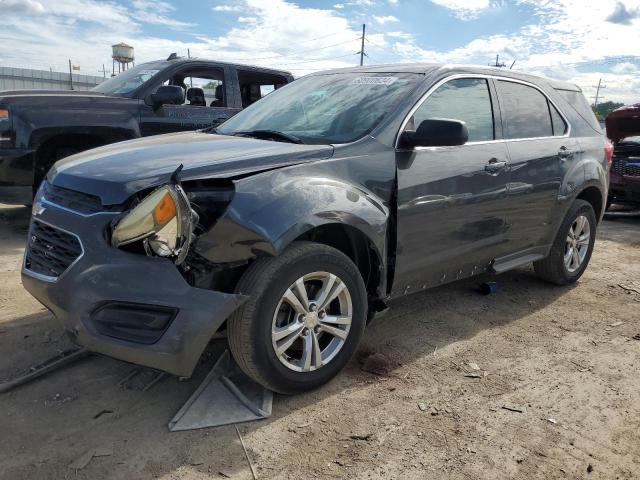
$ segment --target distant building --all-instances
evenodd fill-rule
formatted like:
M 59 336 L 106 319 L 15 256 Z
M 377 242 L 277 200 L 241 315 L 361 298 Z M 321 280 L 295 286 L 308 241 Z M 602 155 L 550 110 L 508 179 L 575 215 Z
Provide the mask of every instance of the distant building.
M 0 91 L 8 90 L 31 89 L 43 89 L 70 90 L 71 88 L 69 73 L 6 67 L 0 67 Z M 74 90 L 86 91 L 92 88 L 106 79 L 101 76 L 83 75 L 74 73 L 72 76 Z

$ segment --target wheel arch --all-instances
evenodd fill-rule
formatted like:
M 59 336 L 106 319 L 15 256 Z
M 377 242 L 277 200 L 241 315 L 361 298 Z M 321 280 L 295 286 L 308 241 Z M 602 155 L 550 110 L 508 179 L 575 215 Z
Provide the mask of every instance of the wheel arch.
M 261 174 L 235 182 L 235 194 L 225 212 L 208 231 L 199 236 L 194 246 L 196 253 L 214 264 L 248 264 L 263 255 L 278 256 L 295 241 L 306 240 L 334 247 L 352 259 L 362 274 L 370 297 L 384 298 L 386 289 L 386 235 L 389 219 L 389 210 L 382 201 L 373 194 L 342 180 L 306 175 L 302 177 L 282 169 Z
M 309 241 L 326 245 L 339 250 L 352 260 L 357 267 L 363 279 L 369 296 L 377 299 L 383 296 L 384 288 L 384 264 L 381 254 L 371 240 L 360 230 L 348 224 L 334 223 L 326 223 L 309 229 L 293 241 Z
M 55 129 L 47 129 L 38 132 L 31 138 L 31 143 L 35 150 L 35 155 L 34 160 L 35 164 L 34 173 L 35 179 L 43 177 L 56 160 L 55 154 L 59 149 L 68 148 L 76 149 L 82 151 L 116 142 L 135 138 L 135 134 L 127 129 L 83 128 L 79 128 L 61 129 L 57 128 Z
M 598 186 L 592 184 L 584 187 L 578 194 L 575 198 L 587 201 L 593 208 L 596 215 L 596 220 L 600 221 L 604 212 L 604 207 L 606 203 L 606 200 L 602 191 Z

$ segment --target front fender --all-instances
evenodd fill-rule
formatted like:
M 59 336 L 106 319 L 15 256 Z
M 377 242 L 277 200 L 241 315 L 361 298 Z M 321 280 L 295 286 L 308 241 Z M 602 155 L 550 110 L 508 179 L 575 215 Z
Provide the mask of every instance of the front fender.
M 379 258 L 383 256 L 389 212 L 388 204 L 360 185 L 355 185 L 329 175 L 320 169 L 301 166 L 267 172 L 235 182 L 236 192 L 225 213 L 209 231 L 199 237 L 195 246 L 196 252 L 214 263 L 247 261 L 263 254 L 275 256 L 282 252 L 288 245 L 308 231 L 321 225 L 332 224 L 348 225 L 362 232 L 374 247 Z

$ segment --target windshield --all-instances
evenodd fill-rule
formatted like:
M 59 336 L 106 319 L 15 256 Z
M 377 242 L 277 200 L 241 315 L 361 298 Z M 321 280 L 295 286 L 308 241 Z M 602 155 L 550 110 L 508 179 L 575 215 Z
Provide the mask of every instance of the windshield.
M 147 63 L 138 65 L 127 70 L 122 73 L 103 82 L 92 89 L 92 91 L 114 95 L 123 95 L 130 94 L 141 85 L 149 80 L 167 66 L 165 62 L 157 62 L 155 63 Z
M 244 110 L 217 128 L 217 133 L 230 135 L 255 131 L 276 131 L 299 139 L 305 143 L 318 143 L 331 144 L 352 142 L 370 133 L 390 111 L 395 108 L 400 100 L 414 89 L 423 76 L 419 74 L 395 73 L 341 73 L 305 77 L 275 91 Z
M 626 137 L 619 141 L 621 142 L 618 143 L 629 143 L 640 144 L 640 136 L 629 136 L 631 137 Z

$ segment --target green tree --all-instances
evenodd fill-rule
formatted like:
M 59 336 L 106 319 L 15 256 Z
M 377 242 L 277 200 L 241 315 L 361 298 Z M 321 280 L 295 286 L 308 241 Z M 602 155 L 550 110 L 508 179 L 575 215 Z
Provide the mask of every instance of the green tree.
M 201 88 L 205 89 L 209 89 L 214 90 L 217 86 L 221 84 L 222 82 L 215 80 L 209 82 Z
M 603 102 L 594 107 L 592 106 L 594 113 L 599 121 L 604 121 L 609 114 L 614 110 L 625 105 L 622 103 L 607 101 L 608 102 Z

